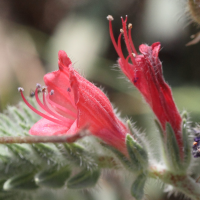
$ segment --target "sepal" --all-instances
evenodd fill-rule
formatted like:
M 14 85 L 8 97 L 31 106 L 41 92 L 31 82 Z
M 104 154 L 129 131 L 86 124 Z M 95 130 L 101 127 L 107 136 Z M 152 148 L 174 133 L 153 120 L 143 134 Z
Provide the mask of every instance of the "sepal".
M 145 171 L 147 169 L 148 163 L 148 156 L 146 151 L 143 146 L 142 146 L 135 140 L 134 140 L 130 134 L 127 134 L 126 139 L 126 146 L 129 154 L 130 160 L 131 160 L 133 169 L 131 170 L 137 171 L 141 171 L 139 170 Z
M 140 138 L 138 133 L 134 128 L 131 123 L 130 120 L 127 120 L 126 122 L 129 129 L 131 135 L 139 141 L 140 141 Z

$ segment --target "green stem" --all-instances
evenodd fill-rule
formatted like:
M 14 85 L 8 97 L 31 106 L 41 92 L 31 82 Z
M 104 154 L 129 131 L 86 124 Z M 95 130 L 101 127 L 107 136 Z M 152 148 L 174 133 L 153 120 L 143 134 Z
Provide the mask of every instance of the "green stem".
M 185 174 L 176 174 L 167 170 L 168 169 L 163 168 L 159 166 L 159 167 L 155 165 L 156 166 L 150 166 L 149 171 L 150 175 L 153 177 L 161 179 L 164 183 L 169 184 L 173 186 L 179 191 L 184 194 L 188 197 L 194 200 L 200 200 L 200 184 L 196 182 L 196 180 Z

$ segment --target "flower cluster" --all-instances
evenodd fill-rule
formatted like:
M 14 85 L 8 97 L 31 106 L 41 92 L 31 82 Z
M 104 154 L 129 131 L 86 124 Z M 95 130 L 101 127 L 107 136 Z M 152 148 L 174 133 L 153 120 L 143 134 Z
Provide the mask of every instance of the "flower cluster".
M 32 135 L 44 136 L 61 135 L 65 134 L 69 135 L 73 135 L 86 126 L 91 133 L 101 139 L 109 145 L 113 146 L 127 156 L 125 141 L 126 136 L 129 131 L 125 124 L 116 116 L 109 100 L 102 91 L 84 78 L 72 67 L 72 62 L 64 51 L 59 51 L 58 55 L 59 59 L 58 62 L 59 70 L 49 73 L 44 76 L 45 87 L 41 89 L 41 85 L 37 85 L 35 93 L 36 100 L 41 108 L 44 112 L 40 112 L 30 105 L 23 95 L 22 88 L 20 91 L 23 99 L 29 107 L 43 118 L 32 127 L 29 132 Z M 122 17 L 122 27 L 121 32 L 118 38 L 118 42 L 115 41 L 112 29 L 113 16 L 108 16 L 110 33 L 111 39 L 116 50 L 119 56 L 118 62 L 120 67 L 123 72 L 141 93 L 155 114 L 162 128 L 164 135 L 166 134 L 166 124 L 169 123 L 173 130 L 179 147 L 181 158 L 183 155 L 183 145 L 181 128 L 182 120 L 180 115 L 173 100 L 171 89 L 164 80 L 162 72 L 162 66 L 158 56 L 160 48 L 160 43 L 155 43 L 150 46 L 143 44 L 139 47 L 141 54 L 138 54 L 132 41 L 131 34 L 132 25 L 129 23 L 127 31 L 127 16 L 124 21 Z M 121 38 L 123 34 L 128 53 L 128 57 L 124 57 L 121 47 Z M 40 101 L 38 94 L 39 89 L 43 92 L 43 101 Z

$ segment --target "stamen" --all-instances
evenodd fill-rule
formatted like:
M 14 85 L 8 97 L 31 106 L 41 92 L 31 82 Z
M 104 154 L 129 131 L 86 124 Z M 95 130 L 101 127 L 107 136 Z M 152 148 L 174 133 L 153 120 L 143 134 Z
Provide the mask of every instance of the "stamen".
M 35 92 L 34 91 L 30 91 L 30 95 L 28 96 L 33 97 L 35 96 Z
M 69 123 L 70 121 L 70 124 L 73 123 L 73 120 L 68 119 L 57 114 L 50 110 L 47 104 L 45 96 L 45 92 L 43 92 L 43 101 L 45 110 L 53 116 L 58 119 L 66 123 Z
M 118 51 L 119 56 L 123 61 L 123 63 L 125 59 L 121 48 L 121 38 L 122 34 L 121 32 L 118 38 L 118 45 L 119 53 Z
M 77 117 L 76 113 L 72 112 L 74 111 L 69 110 L 66 108 L 58 104 L 57 104 L 54 102 L 50 100 L 49 95 L 47 95 L 47 98 L 46 96 L 48 102 L 50 103 L 52 107 L 58 108 L 59 110 L 64 111 L 62 112 L 69 115 L 69 117 L 73 116 L 73 118 L 76 118 Z
M 42 86 L 42 91 L 43 93 L 46 92 L 47 88 L 45 85 L 43 88 Z
M 134 53 L 131 54 L 133 55 L 131 56 L 136 57 L 136 54 Z
M 128 16 L 128 15 L 126 15 L 125 21 L 127 24 Z
M 23 92 L 25 90 L 21 87 L 18 87 L 18 92 Z
M 127 33 L 126 27 L 127 15 L 125 20 L 124 22 L 123 18 L 121 18 L 123 27 L 124 34 L 124 38 L 127 49 L 127 50 L 130 56 L 132 54 L 132 50 L 130 44 L 129 43 L 129 39 Z M 134 65 L 136 65 L 136 63 L 134 57 L 131 56 L 131 60 Z M 130 28 L 129 30 L 131 30 Z
M 128 25 L 128 29 L 132 29 L 132 24 L 130 22 Z
M 38 82 L 36 85 L 36 88 L 40 89 L 41 87 L 41 86 Z
M 116 42 L 114 36 L 112 28 L 112 20 L 110 20 L 109 19 L 113 19 L 111 18 L 112 16 L 110 18 L 110 15 L 108 15 L 107 19 L 109 20 L 109 30 L 110 35 L 112 43 L 113 43 L 115 49 L 119 56 L 120 56 L 118 47 Z
M 115 20 L 114 19 L 112 15 L 108 15 L 107 18 L 107 20 L 111 21 Z
M 66 123 L 62 123 L 61 121 L 48 116 L 49 115 L 46 115 L 43 113 L 39 111 L 30 104 L 29 103 L 26 99 L 23 94 L 24 89 L 22 88 L 18 88 L 18 90 L 21 94 L 21 96 L 26 105 L 37 114 L 43 117 L 44 118 L 46 118 L 48 120 L 61 125 L 64 126 L 66 126 Z
M 131 48 L 135 55 L 138 55 L 134 45 L 132 39 L 131 35 L 132 24 L 129 24 L 128 26 L 129 30 L 128 33 L 129 31 L 129 36 L 128 36 L 131 47 Z M 129 28 L 130 26 L 131 28 Z M 134 55 L 134 57 L 135 57 L 135 56 Z
M 126 70 L 128 73 L 127 72 L 127 77 L 131 76 L 129 75 L 132 74 L 131 71 L 132 68 L 126 66 L 130 63 L 128 63 L 129 58 L 131 58 L 131 55 L 128 55 L 125 61 L 125 66 Z
M 122 33 L 124 33 L 123 29 L 120 29 L 120 33 L 124 34 Z

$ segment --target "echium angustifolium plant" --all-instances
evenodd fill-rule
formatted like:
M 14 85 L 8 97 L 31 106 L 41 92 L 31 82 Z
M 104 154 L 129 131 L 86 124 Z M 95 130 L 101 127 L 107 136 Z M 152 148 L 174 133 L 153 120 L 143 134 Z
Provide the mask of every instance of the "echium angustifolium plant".
M 135 49 L 131 36 L 132 25 L 127 23 L 128 18 L 122 19 L 122 28 L 116 43 L 112 29 L 113 16 L 108 15 L 110 36 L 115 49 L 119 57 L 118 62 L 120 69 L 140 92 L 154 113 L 156 118 L 155 122 L 159 131 L 154 133 L 160 139 L 160 148 L 161 160 L 157 160 L 151 150 L 151 145 L 147 139 L 133 127 L 129 120 L 125 122 L 116 115 L 109 100 L 102 91 L 80 75 L 73 67 L 70 59 L 64 51 L 58 51 L 58 63 L 59 69 L 44 76 L 45 88 L 38 84 L 34 93 L 35 101 L 31 98 L 28 102 L 23 94 L 23 88 L 18 88 L 25 103 L 20 103 L 18 107 L 9 107 L 6 114 L 1 114 L 0 128 L 1 136 L 0 140 L 2 144 L 0 154 L 0 166 L 1 172 L 0 185 L 1 189 L 0 194 L 1 199 L 16 199 L 16 195 L 22 199 L 28 195 L 33 196 L 39 191 L 54 189 L 81 189 L 90 188 L 96 185 L 103 170 L 107 169 L 120 171 L 125 169 L 133 176 L 132 185 L 129 185 L 130 193 L 137 200 L 151 197 L 144 191 L 149 179 L 154 179 L 168 188 L 168 192 L 179 192 L 192 199 L 196 200 L 200 199 L 200 187 L 198 181 L 199 174 L 193 171 L 192 164 L 195 160 L 191 156 L 199 157 L 200 136 L 199 126 L 194 129 L 195 135 L 193 147 L 189 139 L 190 128 L 187 113 L 180 114 L 174 102 L 171 90 L 163 78 L 162 65 L 158 56 L 160 48 L 160 43 L 155 43 L 150 46 L 143 44 L 139 47 L 140 54 Z M 124 56 L 121 47 L 121 39 L 123 35 L 129 56 Z M 42 93 L 41 98 L 38 93 Z

